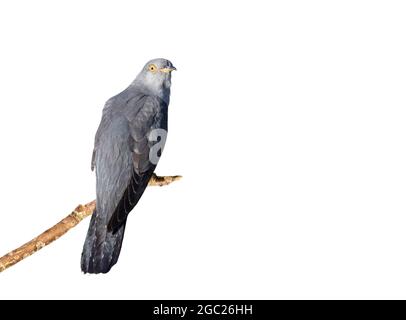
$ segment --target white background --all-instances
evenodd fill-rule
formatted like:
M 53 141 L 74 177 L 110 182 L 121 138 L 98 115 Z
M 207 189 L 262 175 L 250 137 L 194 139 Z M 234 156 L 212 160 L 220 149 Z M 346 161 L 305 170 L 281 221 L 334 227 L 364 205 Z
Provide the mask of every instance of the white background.
M 83 275 L 80 270 L 80 257 L 89 219 L 83 222 L 65 236 L 33 256 L 0 274 L 0 298 L 268 298 L 406 298 L 406 90 L 406 6 L 403 1 L 203 1 L 199 4 L 191 1 L 65 1 L 4 1 L 0 3 L 0 196 L 0 255 L 15 248 L 63 218 L 78 204 L 94 199 L 94 175 L 89 168 L 94 136 L 105 100 L 127 87 L 148 59 L 159 57 L 169 58 L 179 70 L 174 74 L 167 146 L 157 170 L 158 174 L 183 174 L 183 180 L 165 188 L 149 188 L 129 218 L 122 252 L 118 263 L 108 275 Z

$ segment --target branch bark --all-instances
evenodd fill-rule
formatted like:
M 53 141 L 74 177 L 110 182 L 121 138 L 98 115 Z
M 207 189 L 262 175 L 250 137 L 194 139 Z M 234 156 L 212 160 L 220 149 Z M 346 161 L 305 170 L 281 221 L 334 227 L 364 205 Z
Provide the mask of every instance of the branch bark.
M 77 206 L 73 212 L 59 222 L 30 241 L 0 258 L 0 272 L 1 272 L 12 266 L 46 246 L 59 238 L 82 221 L 85 218 L 89 216 L 94 212 L 96 204 L 95 200 L 94 200 L 86 204 Z M 154 174 L 149 182 L 149 186 L 164 186 L 180 179 L 182 176 L 158 176 Z

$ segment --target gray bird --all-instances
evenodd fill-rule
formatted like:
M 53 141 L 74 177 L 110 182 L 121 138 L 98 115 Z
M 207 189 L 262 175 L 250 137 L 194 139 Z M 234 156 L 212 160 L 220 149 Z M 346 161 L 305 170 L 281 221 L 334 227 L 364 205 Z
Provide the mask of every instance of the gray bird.
M 155 59 L 148 62 L 128 88 L 119 94 L 109 99 L 104 106 L 101 122 L 96 133 L 91 167 L 96 169 L 96 209 L 92 216 L 82 254 L 81 265 L 82 271 L 86 273 L 107 273 L 118 260 L 123 239 L 127 217 L 142 195 L 154 171 L 166 141 L 168 107 L 170 98 L 171 72 L 176 69 L 170 61 L 165 59 Z

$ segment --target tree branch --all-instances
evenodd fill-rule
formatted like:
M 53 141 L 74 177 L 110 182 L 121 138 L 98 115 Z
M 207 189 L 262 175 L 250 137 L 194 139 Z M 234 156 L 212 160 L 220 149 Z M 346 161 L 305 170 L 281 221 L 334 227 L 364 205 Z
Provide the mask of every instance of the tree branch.
M 56 240 L 78 224 L 85 218 L 94 212 L 96 204 L 95 200 L 94 200 L 86 204 L 77 206 L 74 211 L 55 225 L 30 241 L 0 258 L 0 273 L 29 256 Z M 156 176 L 154 173 L 149 182 L 149 186 L 164 186 L 180 179 L 182 176 Z

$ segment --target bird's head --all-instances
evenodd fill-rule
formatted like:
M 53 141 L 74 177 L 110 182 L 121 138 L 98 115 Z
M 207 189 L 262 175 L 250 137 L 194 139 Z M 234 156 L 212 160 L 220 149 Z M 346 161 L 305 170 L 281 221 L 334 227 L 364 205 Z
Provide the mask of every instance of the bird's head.
M 174 66 L 171 61 L 161 58 L 151 60 L 145 65 L 137 77 L 135 82 L 145 87 L 150 91 L 155 94 L 160 95 L 164 91 L 169 90 L 171 85 L 171 72 L 177 69 Z

